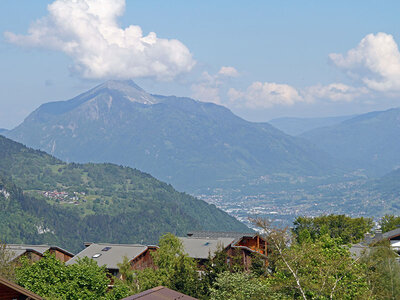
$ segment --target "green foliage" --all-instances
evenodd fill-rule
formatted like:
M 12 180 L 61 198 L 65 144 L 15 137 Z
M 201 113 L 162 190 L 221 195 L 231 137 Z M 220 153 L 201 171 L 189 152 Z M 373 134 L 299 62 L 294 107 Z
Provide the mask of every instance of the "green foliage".
M 223 300 L 227 299 L 236 300 L 249 300 L 270 299 L 271 293 L 268 285 L 259 278 L 254 276 L 250 273 L 240 272 L 233 273 L 225 271 L 227 272 L 220 273 L 217 278 L 213 288 L 211 288 L 210 299 L 217 300 Z
M 369 232 L 372 228 L 374 223 L 371 218 L 353 218 L 343 215 L 325 215 L 327 216 L 313 217 L 298 217 L 294 222 L 293 234 L 295 234 L 297 241 L 301 243 L 310 240 L 315 240 L 326 234 L 335 239 L 341 239 L 342 244 L 354 243 L 358 242 L 364 238 L 365 233 Z
M 200 295 L 200 287 L 199 276 L 196 269 L 196 263 L 184 253 L 182 244 L 178 238 L 171 234 L 166 234 L 160 238 L 159 247 L 158 251 L 152 253 L 154 263 L 157 268 L 153 269 L 150 268 L 137 272 L 136 283 L 140 291 L 146 290 L 161 285 L 191 296 L 196 297 Z
M 363 265 L 354 260 L 351 256 L 348 248 L 340 245 L 340 240 L 336 240 L 326 235 L 325 235 L 314 241 L 309 241 L 294 244 L 290 248 L 286 248 L 277 263 L 277 270 L 270 282 L 273 287 L 282 294 L 292 298 L 297 298 L 301 297 L 297 285 L 301 285 L 305 295 L 311 299 L 328 299 L 332 297 L 335 299 L 364 299 L 368 294 L 369 290 L 365 274 L 363 272 Z M 293 269 L 300 284 L 296 284 L 296 279 L 289 267 Z
M 385 240 L 376 244 L 372 247 L 362 256 L 361 260 L 365 266 L 365 271 L 367 275 L 367 280 L 371 290 L 371 295 L 376 299 L 397 299 L 400 294 L 400 263 L 395 259 L 399 256 L 391 249 L 389 241 Z
M 48 243 L 55 244 L 75 252 L 81 249 L 83 240 L 98 241 L 106 241 L 114 243 L 155 243 L 161 234 L 168 232 L 183 234 L 191 230 L 209 230 L 248 231 L 246 226 L 215 207 L 184 193 L 177 192 L 172 186 L 159 181 L 149 175 L 134 169 L 110 164 L 66 164 L 43 152 L 33 150 L 0 136 L 0 191 L 3 187 L 11 195 L 7 198 L 0 192 L 0 239 L 10 243 Z M 53 190 L 84 193 L 79 195 L 80 199 L 77 204 L 62 203 L 43 196 L 41 192 Z M 38 228 L 46 228 L 46 232 L 39 232 Z
M 400 224 L 400 216 L 388 215 L 388 214 L 384 216 L 378 222 L 383 233 L 396 229 Z
M 15 279 L 15 271 L 14 273 L 15 267 L 15 263 L 12 262 L 13 256 L 13 252 L 7 249 L 6 244 L 0 241 L 0 277 L 2 277 L 12 281 Z
M 58 260 L 52 255 L 46 254 L 44 258 L 35 263 L 31 263 L 26 259 L 21 259 L 21 266 L 16 269 L 16 276 L 18 284 L 37 294 L 50 299 L 103 299 L 106 295 L 107 289 L 110 281 L 106 274 L 105 267 L 98 267 L 96 262 L 90 259 L 86 258 L 81 259 L 75 264 L 67 266 L 62 262 Z

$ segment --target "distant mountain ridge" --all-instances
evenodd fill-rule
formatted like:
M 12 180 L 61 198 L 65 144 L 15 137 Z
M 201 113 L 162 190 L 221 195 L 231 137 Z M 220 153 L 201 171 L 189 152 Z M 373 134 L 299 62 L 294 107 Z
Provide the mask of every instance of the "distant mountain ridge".
M 182 235 L 191 230 L 218 230 L 247 232 L 249 229 L 243 224 L 214 206 L 186 194 L 177 192 L 172 186 L 157 180 L 148 174 L 130 168 L 109 164 L 67 164 L 41 151 L 33 150 L 0 135 L 0 240 L 10 243 L 47 243 L 56 244 L 75 252 L 83 247 L 83 242 L 88 241 L 116 243 L 156 243 L 161 234 L 168 232 Z
M 268 122 L 277 128 L 290 135 L 296 136 L 306 132 L 317 128 L 331 126 L 340 123 L 344 121 L 355 117 L 357 115 L 347 115 L 349 116 L 326 117 L 305 118 L 289 117 L 285 117 L 273 119 Z
M 350 167 L 366 169 L 375 176 L 379 176 L 399 167 L 400 167 L 400 108 L 395 108 L 384 111 L 376 111 L 360 115 L 332 126 L 315 129 L 304 133 L 300 136 L 310 141 L 339 160 L 345 161 Z
M 109 162 L 138 168 L 172 184 L 178 188 L 189 191 L 224 185 L 236 186 L 245 183 L 247 179 L 273 173 L 321 174 L 332 168 L 333 164 L 327 155 L 302 139 L 289 136 L 267 123 L 252 123 L 239 118 L 226 108 L 212 103 L 206 103 L 183 97 L 152 95 L 148 94 L 131 81 L 110 81 L 67 101 L 55 102 L 44 104 L 28 116 L 23 123 L 6 134 L 9 138 L 50 153 L 66 161 L 83 162 Z

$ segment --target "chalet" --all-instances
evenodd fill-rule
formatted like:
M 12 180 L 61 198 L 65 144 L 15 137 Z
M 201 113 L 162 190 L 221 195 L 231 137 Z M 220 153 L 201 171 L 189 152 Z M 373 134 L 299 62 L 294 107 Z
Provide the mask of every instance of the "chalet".
M 231 262 L 233 257 L 240 256 L 242 263 L 246 270 L 250 269 L 252 258 L 256 252 L 260 257 L 264 259 L 267 265 L 267 243 L 265 239 L 257 234 L 253 233 L 218 232 L 211 232 L 201 231 L 199 232 L 190 232 L 187 237 L 181 237 L 179 238 L 183 245 L 184 249 L 188 256 L 193 258 L 197 261 L 200 269 L 208 259 L 210 255 L 213 256 L 217 251 L 221 249 L 227 253 L 227 263 Z
M 386 239 L 390 240 L 390 243 L 394 251 L 396 251 L 399 255 L 400 253 L 400 228 L 397 228 L 393 230 L 382 234 L 382 236 L 385 240 Z
M 119 269 L 118 264 L 123 262 L 124 257 L 127 257 L 133 270 L 142 270 L 149 267 L 153 267 L 153 262 L 151 252 L 155 251 L 159 248 L 156 246 L 148 246 L 137 244 L 114 244 L 92 243 L 85 243 L 86 248 L 66 263 L 67 265 L 72 264 L 77 262 L 78 258 L 88 257 L 96 261 L 99 266 L 105 265 L 110 273 L 115 276 L 119 276 Z
M 0 300 L 33 300 L 43 300 L 43 298 L 28 290 L 20 286 L 1 277 L 0 278 Z
M 123 299 L 121 300 L 134 300 L 138 299 L 139 300 L 178 300 L 176 299 L 183 300 L 195 300 L 197 299 L 190 296 L 189 296 L 162 286 L 158 286 L 135 295 L 133 295 Z
M 39 260 L 43 257 L 45 253 L 49 253 L 55 255 L 56 258 L 62 262 L 66 262 L 72 258 L 74 254 L 68 251 L 56 246 L 44 245 L 34 245 L 12 244 L 7 244 L 6 249 L 10 251 L 12 255 L 11 261 L 13 261 L 23 256 L 27 257 L 30 260 L 35 262 Z

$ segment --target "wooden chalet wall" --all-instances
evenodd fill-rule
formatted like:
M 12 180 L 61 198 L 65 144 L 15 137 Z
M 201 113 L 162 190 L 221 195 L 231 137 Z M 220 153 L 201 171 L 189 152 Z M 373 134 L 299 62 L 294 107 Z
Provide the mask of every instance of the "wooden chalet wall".
M 50 254 L 55 255 L 56 259 L 57 259 L 63 262 L 66 262 L 74 256 L 72 256 L 66 253 L 62 252 L 57 249 L 50 248 L 52 249 L 49 250 Z
M 151 255 L 151 253 L 157 250 L 157 248 L 155 247 L 153 248 L 149 248 L 147 249 L 141 254 L 131 261 L 131 268 L 135 270 L 142 270 L 146 268 L 154 268 L 154 264 L 153 259 Z

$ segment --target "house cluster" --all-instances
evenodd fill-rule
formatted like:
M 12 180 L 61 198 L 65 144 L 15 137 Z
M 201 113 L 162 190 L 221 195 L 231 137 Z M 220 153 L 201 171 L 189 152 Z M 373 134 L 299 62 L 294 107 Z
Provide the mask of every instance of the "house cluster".
M 80 200 L 80 196 L 85 196 L 85 194 L 84 192 L 78 193 L 80 192 L 73 192 L 73 194 L 63 191 L 60 192 L 56 190 L 52 191 L 43 191 L 42 193 L 44 196 L 53 200 L 57 200 L 65 202 L 70 201 L 68 202 L 72 202 Z
M 120 277 L 119 266 L 127 256 L 130 265 L 133 270 L 141 270 L 154 267 L 153 261 L 151 253 L 158 250 L 158 246 L 152 245 L 128 244 L 84 243 L 85 248 L 82 251 L 75 255 L 59 247 L 46 245 L 22 245 L 8 244 L 7 248 L 12 254 L 12 260 L 16 260 L 24 256 L 33 261 L 37 261 L 41 259 L 45 253 L 51 253 L 58 259 L 64 262 L 68 265 L 76 263 L 79 258 L 87 257 L 93 259 L 100 266 L 105 265 L 110 274 Z M 201 271 L 205 263 L 214 256 L 217 251 L 224 251 L 226 254 L 226 263 L 229 264 L 233 262 L 233 258 L 239 259 L 245 270 L 249 270 L 255 253 L 267 263 L 267 243 L 265 239 L 259 235 L 255 233 L 219 232 L 198 231 L 189 233 L 184 237 L 179 237 L 186 254 L 197 262 L 199 271 Z M 158 296 L 162 299 L 195 299 L 164 287 L 158 287 L 127 298 L 128 299 L 159 299 L 154 297 Z M 3 299 L 43 299 L 36 295 L 32 296 L 32 293 L 5 280 L 0 281 L 0 300 L 2 294 L 10 294 L 20 293 L 18 297 Z

